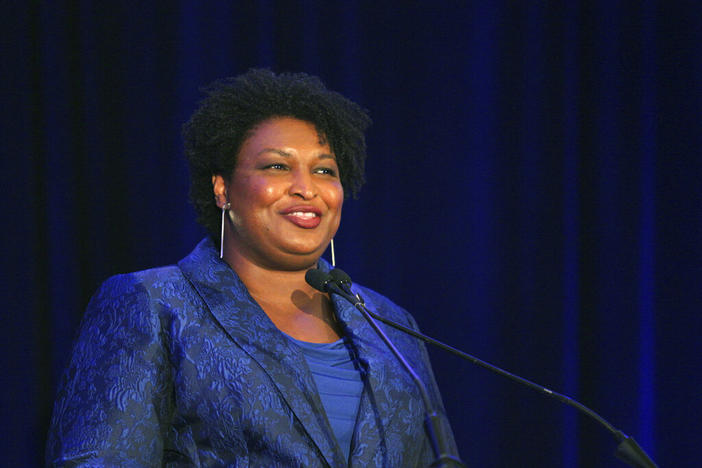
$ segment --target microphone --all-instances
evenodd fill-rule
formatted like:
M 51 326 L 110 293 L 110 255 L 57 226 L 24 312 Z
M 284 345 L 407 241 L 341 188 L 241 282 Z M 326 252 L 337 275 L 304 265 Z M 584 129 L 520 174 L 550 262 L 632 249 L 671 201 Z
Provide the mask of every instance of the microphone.
M 456 466 L 465 467 L 462 461 L 456 456 L 451 455 L 447 447 L 446 438 L 441 428 L 441 422 L 439 414 L 434 410 L 426 387 L 419 377 L 406 360 L 374 320 L 366 307 L 360 295 L 353 295 L 350 290 L 350 277 L 340 270 L 335 274 L 338 281 L 330 274 L 317 269 L 311 269 L 306 272 L 305 279 L 310 286 L 324 293 L 337 294 L 353 304 L 359 311 L 409 374 L 420 392 L 425 409 L 425 429 L 436 460 L 429 466 L 436 467 Z
M 342 270 L 337 268 L 333 268 L 329 273 L 331 279 L 345 291 L 350 293 L 350 289 L 352 282 L 350 276 Z
M 321 276 L 325 277 L 324 290 L 317 288 L 322 291 L 336 293 L 334 289 L 344 291 L 340 295 L 354 304 L 361 303 L 369 316 L 368 320 L 376 319 L 385 324 L 458 356 L 490 371 L 533 389 L 572 407 L 603 425 L 619 442 L 615 455 L 619 459 L 633 467 L 644 468 L 659 468 L 634 439 L 616 428 L 594 411 L 572 398 L 549 389 L 489 363 L 405 326 L 380 316 L 366 308 L 360 295 L 351 293 L 352 278 L 341 269 L 335 268 L 328 273 L 320 272 L 321 275 L 315 273 L 311 276 Z M 316 270 L 308 270 L 308 274 Z M 312 286 L 317 287 L 308 281 Z
M 318 269 L 311 269 L 306 272 L 305 277 L 306 282 L 315 289 L 322 292 L 326 293 L 330 292 L 328 289 L 330 284 L 335 282 L 330 274 Z

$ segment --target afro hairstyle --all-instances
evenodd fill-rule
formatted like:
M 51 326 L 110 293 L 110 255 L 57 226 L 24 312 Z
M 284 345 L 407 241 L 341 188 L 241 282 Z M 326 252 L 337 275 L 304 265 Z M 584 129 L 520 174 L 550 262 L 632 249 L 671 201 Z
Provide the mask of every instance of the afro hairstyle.
M 328 143 L 336 159 L 345 196 L 356 197 L 364 182 L 364 164 L 366 156 L 365 132 L 372 121 L 365 110 L 336 92 L 328 90 L 318 78 L 304 73 L 285 73 L 277 74 L 267 69 L 252 69 L 242 75 L 217 81 L 203 88 L 206 95 L 183 128 L 184 147 L 190 173 L 190 199 L 196 211 L 199 223 L 204 226 L 214 239 L 219 239 L 220 210 L 215 203 L 212 185 L 212 175 L 221 175 L 229 180 L 235 167 L 237 156 L 243 143 L 260 123 L 275 117 L 291 117 L 311 123 Z

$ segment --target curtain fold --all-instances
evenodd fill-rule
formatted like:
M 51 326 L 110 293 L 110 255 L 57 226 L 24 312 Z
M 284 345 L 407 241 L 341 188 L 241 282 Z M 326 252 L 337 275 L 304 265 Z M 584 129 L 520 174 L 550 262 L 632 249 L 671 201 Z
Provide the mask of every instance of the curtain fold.
M 426 333 L 586 403 L 634 438 L 663 466 L 695 466 L 700 436 L 701 399 L 702 213 L 702 7 L 690 1 L 588 2 L 321 2 L 317 1 L 181 2 L 9 2 L 0 33 L 2 49 L 2 186 L 5 191 L 2 264 L 4 305 L 1 404 L 7 436 L 0 443 L 8 465 L 40 465 L 53 396 L 85 306 L 94 289 L 110 275 L 177 262 L 204 235 L 187 200 L 188 180 L 179 129 L 198 103 L 201 85 L 257 67 L 309 72 L 370 110 L 375 122 L 368 136 L 367 184 L 358 200 L 348 200 L 336 243 L 338 263 L 356 280 L 381 292 L 412 312 Z M 612 457 L 615 444 L 603 429 L 561 406 L 452 357 L 430 351 L 462 456 L 469 466 L 623 466 Z

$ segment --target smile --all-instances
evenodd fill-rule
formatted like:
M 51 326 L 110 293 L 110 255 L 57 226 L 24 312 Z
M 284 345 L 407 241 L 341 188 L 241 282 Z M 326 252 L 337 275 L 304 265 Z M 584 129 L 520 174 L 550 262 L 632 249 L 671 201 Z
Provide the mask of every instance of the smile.
M 296 212 L 287 213 L 286 216 L 290 216 L 299 217 L 305 219 L 310 219 L 314 218 L 318 216 L 316 213 L 311 212 L 307 212 L 295 211 Z
M 315 207 L 305 206 L 299 206 L 297 207 L 292 207 L 286 210 L 281 213 L 284 218 L 296 226 L 305 229 L 313 229 L 320 225 L 321 221 L 321 211 Z

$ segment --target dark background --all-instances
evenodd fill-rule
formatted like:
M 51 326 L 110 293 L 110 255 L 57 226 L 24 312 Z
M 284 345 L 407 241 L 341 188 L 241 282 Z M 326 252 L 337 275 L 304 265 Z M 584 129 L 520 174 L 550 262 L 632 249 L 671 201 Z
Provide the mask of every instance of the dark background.
M 1 22 L 1 154 L 3 314 L 0 406 L 4 426 L 0 449 L 5 466 L 39 466 L 56 386 L 85 306 L 96 286 L 110 275 L 176 262 L 204 236 L 187 201 L 188 181 L 179 130 L 200 99 L 199 86 L 256 67 L 309 72 L 370 110 L 375 122 L 368 135 L 367 184 L 359 200 L 347 202 L 337 243 L 337 263 L 357 281 L 378 290 L 410 310 L 425 332 L 494 363 L 583 401 L 640 442 L 662 467 L 695 466 L 702 437 L 702 247 L 701 129 L 702 117 L 702 8 L 697 1 L 482 1 L 462 2 L 318 1 L 182 2 L 3 1 Z M 616 444 L 601 427 L 538 395 L 451 356 L 432 351 L 432 359 L 463 459 L 473 467 L 621 467 L 612 454 Z

